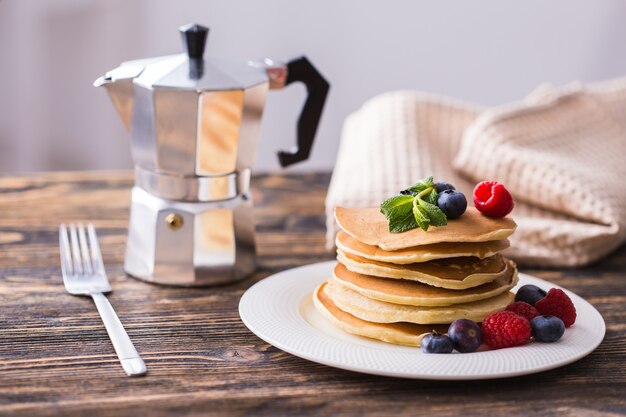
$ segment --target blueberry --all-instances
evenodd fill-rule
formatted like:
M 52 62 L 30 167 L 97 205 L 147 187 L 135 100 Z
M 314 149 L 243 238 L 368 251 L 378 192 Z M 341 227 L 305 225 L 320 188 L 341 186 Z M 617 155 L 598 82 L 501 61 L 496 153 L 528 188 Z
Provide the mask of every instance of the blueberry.
M 515 301 L 523 301 L 533 306 L 537 303 L 536 302 L 542 299 L 546 296 L 546 292 L 540 288 L 534 285 L 523 285 L 525 286 L 520 287 L 515 296 Z
M 448 330 L 448 336 L 451 340 L 455 349 L 462 353 L 467 353 L 476 351 L 482 342 L 482 332 L 480 326 L 472 320 L 466 319 L 458 319 L 452 322 Z
M 448 219 L 455 219 L 461 216 L 465 211 L 467 207 L 467 201 L 465 197 L 461 192 L 454 190 L 444 190 L 439 194 L 438 198 L 437 205 L 445 214 Z
M 565 332 L 565 326 L 563 321 L 558 317 L 546 315 L 548 316 L 538 316 L 532 319 L 531 324 L 533 334 L 536 340 L 540 342 L 550 343 L 559 340 Z
M 404 195 L 416 195 L 416 193 L 408 189 L 406 189 L 399 192 L 401 193 L 399 194 Z
M 433 331 L 433 332 L 425 335 L 421 341 L 420 345 L 424 353 L 451 353 L 453 349 L 453 345 L 451 340 L 447 335 L 441 334 Z
M 439 182 L 435 183 L 435 190 L 439 193 L 440 193 L 446 190 L 455 190 L 455 187 L 451 184 L 444 182 Z

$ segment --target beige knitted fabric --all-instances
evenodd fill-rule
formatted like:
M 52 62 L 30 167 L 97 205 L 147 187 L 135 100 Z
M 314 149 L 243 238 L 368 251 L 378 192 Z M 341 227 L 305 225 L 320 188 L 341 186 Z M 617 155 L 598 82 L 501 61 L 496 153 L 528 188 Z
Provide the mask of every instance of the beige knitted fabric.
M 336 165 L 326 202 L 327 214 L 328 246 L 332 247 L 337 229 L 333 216 L 334 206 L 361 207 L 376 206 L 385 198 L 428 175 L 455 184 L 471 200 L 473 185 L 482 179 L 503 182 L 515 198 L 516 205 L 513 216 L 519 226 L 512 238 L 508 255 L 520 263 L 542 266 L 579 266 L 596 260 L 614 250 L 625 239 L 626 208 L 626 78 L 586 86 L 577 84 L 559 88 L 543 86 L 521 102 L 485 110 L 477 106 L 415 92 L 394 92 L 375 97 L 346 119 Z

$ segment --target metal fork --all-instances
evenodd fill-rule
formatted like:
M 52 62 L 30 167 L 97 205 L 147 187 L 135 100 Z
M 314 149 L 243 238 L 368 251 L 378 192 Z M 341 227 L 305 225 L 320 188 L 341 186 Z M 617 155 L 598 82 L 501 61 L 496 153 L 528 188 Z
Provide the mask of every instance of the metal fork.
M 147 368 L 134 346 L 113 308 L 104 294 L 112 291 L 106 275 L 94 225 L 88 224 L 86 233 L 85 228 L 81 223 L 77 227 L 73 224 L 69 224 L 69 233 L 65 224 L 61 224 L 59 232 L 62 273 L 66 290 L 71 294 L 91 296 L 94 301 L 124 370 L 130 376 L 140 376 L 146 374 Z

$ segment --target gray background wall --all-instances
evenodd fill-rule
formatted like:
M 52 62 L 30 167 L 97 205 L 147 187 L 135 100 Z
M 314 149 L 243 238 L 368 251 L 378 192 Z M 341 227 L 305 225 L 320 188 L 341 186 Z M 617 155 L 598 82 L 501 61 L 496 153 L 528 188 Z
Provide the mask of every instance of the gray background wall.
M 451 96 L 490 106 L 518 99 L 545 81 L 560 85 L 574 80 L 593 81 L 626 74 L 626 2 L 616 0 L 430 1 L 319 0 L 313 1 L 265 0 L 213 1 L 189 0 L 108 0 L 104 2 L 81 0 L 0 0 L 0 172 L 123 168 L 131 166 L 127 136 L 104 91 L 91 87 L 93 80 L 123 60 L 180 52 L 181 42 L 176 27 L 187 22 L 204 23 L 212 28 L 206 53 L 242 62 L 263 56 L 282 58 L 306 53 L 333 85 L 312 158 L 292 170 L 332 169 L 343 119 L 369 98 L 386 90 L 415 89 Z M 295 121 L 304 96 L 304 87 L 296 86 L 274 93 L 268 98 L 256 168 L 261 171 L 278 169 L 274 151 L 291 146 L 294 139 Z

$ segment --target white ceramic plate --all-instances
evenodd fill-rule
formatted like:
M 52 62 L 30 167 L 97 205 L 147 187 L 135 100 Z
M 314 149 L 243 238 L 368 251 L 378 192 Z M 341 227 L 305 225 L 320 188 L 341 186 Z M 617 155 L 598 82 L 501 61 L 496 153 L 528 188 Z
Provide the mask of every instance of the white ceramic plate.
M 556 368 L 573 362 L 591 353 L 603 340 L 605 332 L 605 323 L 598 311 L 584 299 L 564 289 L 575 304 L 578 316 L 575 325 L 567 329 L 563 337 L 557 343 L 541 343 L 535 342 L 519 347 L 462 354 L 425 354 L 419 348 L 399 346 L 349 334 L 337 328 L 317 312 L 311 298 L 312 292 L 318 285 L 331 276 L 336 261 L 313 264 L 284 271 L 266 278 L 248 289 L 240 300 L 239 311 L 242 321 L 252 332 L 265 341 L 289 353 L 311 361 L 343 369 L 371 374 L 407 378 L 449 380 L 461 380 L 502 378 L 534 373 Z M 521 273 L 518 286 L 526 284 L 534 284 L 546 290 L 557 286 L 549 282 Z

